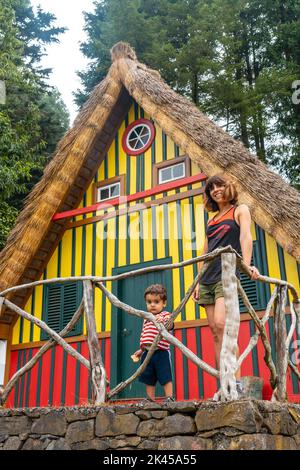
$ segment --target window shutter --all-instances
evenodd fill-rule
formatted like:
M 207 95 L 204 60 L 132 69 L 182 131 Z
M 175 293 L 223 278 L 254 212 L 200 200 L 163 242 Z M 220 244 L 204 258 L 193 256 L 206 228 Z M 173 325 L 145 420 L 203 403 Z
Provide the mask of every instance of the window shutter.
M 247 295 L 248 299 L 255 310 L 262 310 L 266 308 L 266 298 L 265 287 L 263 283 L 258 281 L 252 281 L 249 277 L 242 273 L 240 278 L 242 286 Z M 257 241 L 253 241 L 253 252 L 251 260 L 251 265 L 256 266 L 261 273 L 262 269 L 261 257 L 259 254 L 259 247 Z M 240 312 L 246 312 L 247 310 L 243 303 L 242 299 L 240 297 L 239 300 Z
M 68 283 L 49 285 L 44 286 L 44 304 L 43 308 L 44 316 L 43 320 L 45 321 L 50 328 L 59 333 L 69 322 L 78 308 L 82 298 L 82 283 L 74 282 L 70 282 Z M 72 331 L 66 336 L 72 336 L 82 334 L 82 317 Z M 42 331 L 41 336 L 41 340 L 50 339 L 46 332 Z

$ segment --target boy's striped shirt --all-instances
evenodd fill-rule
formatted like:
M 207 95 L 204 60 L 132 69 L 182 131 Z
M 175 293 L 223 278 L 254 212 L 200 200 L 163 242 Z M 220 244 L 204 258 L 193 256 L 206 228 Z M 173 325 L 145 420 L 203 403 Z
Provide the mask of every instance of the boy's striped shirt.
M 143 349 L 147 346 L 151 346 L 155 338 L 159 332 L 155 325 L 150 321 L 144 319 L 143 327 L 140 339 L 140 348 Z M 168 341 L 163 338 L 159 342 L 157 346 L 158 349 L 166 350 L 170 350 L 170 345 Z M 166 324 L 171 315 L 169 312 L 164 311 L 157 315 L 163 319 L 163 323 Z

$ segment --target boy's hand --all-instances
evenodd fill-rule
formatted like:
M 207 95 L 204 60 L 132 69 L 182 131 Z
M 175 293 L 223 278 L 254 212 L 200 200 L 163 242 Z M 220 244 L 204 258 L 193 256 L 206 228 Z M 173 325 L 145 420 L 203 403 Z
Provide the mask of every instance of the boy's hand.
M 160 314 L 159 314 L 155 316 L 156 321 L 159 323 L 163 323 L 164 321 L 164 317 Z
M 131 354 L 131 358 L 133 362 L 137 362 L 139 361 L 142 354 L 142 350 L 140 349 L 138 350 L 132 355 Z

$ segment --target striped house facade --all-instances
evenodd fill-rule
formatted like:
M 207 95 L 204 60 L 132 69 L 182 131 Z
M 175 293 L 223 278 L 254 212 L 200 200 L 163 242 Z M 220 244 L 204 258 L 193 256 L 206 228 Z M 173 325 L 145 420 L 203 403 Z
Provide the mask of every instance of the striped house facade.
M 108 276 L 149 266 L 183 261 L 200 255 L 204 245 L 207 216 L 203 204 L 203 193 L 206 177 L 199 169 L 172 141 L 159 127 L 155 125 L 155 137 L 150 147 L 143 153 L 133 157 L 125 152 L 122 143 L 124 132 L 131 124 L 140 119 L 150 119 L 134 100 L 93 180 L 86 191 L 80 205 L 67 219 L 65 231 L 44 272 L 42 279 L 85 275 Z M 7 403 L 8 407 L 85 404 L 91 399 L 91 389 L 87 369 L 56 345 L 45 354 L 29 373 L 22 378 L 11 393 Z M 117 311 L 98 288 L 95 297 L 96 326 L 106 369 L 112 387 L 129 376 L 137 366 L 131 362 L 130 355 L 137 349 L 141 326 L 141 320 Z M 56 286 L 36 287 L 26 305 L 25 310 L 38 318 L 43 318 L 55 331 L 60 331 L 76 310 L 82 295 L 82 284 L 70 282 Z M 107 287 L 123 301 L 139 308 L 144 308 L 143 294 L 145 287 L 154 282 L 163 282 L 168 288 L 168 310 L 175 308 L 184 296 L 197 272 L 196 264 L 184 268 L 117 282 L 108 282 Z M 253 261 L 262 274 L 289 281 L 299 291 L 299 264 L 253 221 L 251 229 L 254 242 Z M 212 336 L 208 328 L 204 310 L 190 299 L 175 323 L 174 335 L 208 364 L 215 365 Z M 177 400 L 211 398 L 218 385 L 216 379 L 199 369 L 177 350 L 172 351 L 175 392 Z M 6 380 L 34 356 L 46 339 L 41 329 L 20 317 L 15 324 L 7 357 Z M 121 193 L 129 197 L 128 207 L 121 201 L 103 210 L 93 211 L 97 193 L 120 180 Z M 258 345 L 242 364 L 242 375 L 262 376 L 268 383 L 269 373 L 263 359 L 264 351 L 260 339 Z M 270 297 L 270 286 L 243 279 L 243 283 L 256 311 L 263 312 Z M 88 358 L 85 321 L 81 321 L 67 339 L 71 346 Z M 256 328 L 241 305 L 241 324 L 239 338 L 240 352 L 246 347 Z M 157 175 L 159 170 L 178 163 L 184 163 L 185 176 L 160 185 Z M 146 395 L 142 385 L 136 381 L 116 399 L 135 399 Z M 290 401 L 300 401 L 299 383 L 293 373 L 289 372 L 287 388 Z M 273 343 L 273 318 L 268 321 L 267 330 Z M 287 311 L 286 322 L 290 324 L 290 315 Z

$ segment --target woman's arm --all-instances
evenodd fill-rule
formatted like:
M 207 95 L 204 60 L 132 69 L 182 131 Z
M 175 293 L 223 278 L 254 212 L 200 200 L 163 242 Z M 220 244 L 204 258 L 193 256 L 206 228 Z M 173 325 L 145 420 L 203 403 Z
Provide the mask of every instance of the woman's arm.
M 251 280 L 257 279 L 259 275 L 259 271 L 254 266 L 250 267 L 253 247 L 253 241 L 251 233 L 251 215 L 248 206 L 244 204 L 237 207 L 237 216 L 240 227 L 240 242 L 243 260 L 245 264 L 249 267 L 252 272 Z

